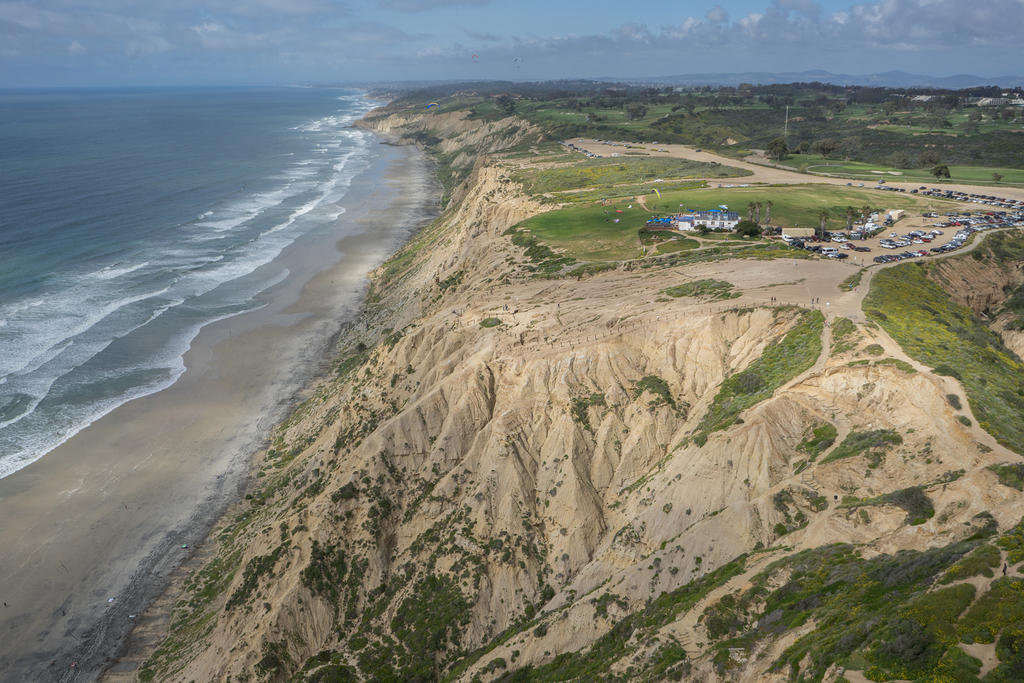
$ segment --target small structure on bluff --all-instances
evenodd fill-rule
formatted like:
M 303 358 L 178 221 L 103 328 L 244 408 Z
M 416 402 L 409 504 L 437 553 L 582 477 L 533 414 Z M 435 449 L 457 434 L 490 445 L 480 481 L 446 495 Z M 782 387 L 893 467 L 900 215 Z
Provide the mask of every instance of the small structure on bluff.
M 713 230 L 733 230 L 740 220 L 739 213 L 721 209 L 712 209 L 692 212 L 680 215 L 675 218 L 679 230 L 688 231 L 695 230 L 697 226 L 704 225 Z
M 741 218 L 738 213 L 722 209 L 711 209 L 678 214 L 662 218 L 653 218 L 648 220 L 646 226 L 647 230 L 664 230 L 695 231 L 699 225 L 703 225 L 712 230 L 733 230 Z

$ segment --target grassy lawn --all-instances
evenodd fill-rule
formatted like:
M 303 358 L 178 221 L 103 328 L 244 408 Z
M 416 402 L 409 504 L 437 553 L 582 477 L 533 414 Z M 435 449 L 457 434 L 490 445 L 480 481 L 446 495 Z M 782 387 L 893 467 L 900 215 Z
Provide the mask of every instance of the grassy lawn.
M 925 267 L 918 264 L 907 264 L 878 271 L 863 305 L 865 313 L 873 320 L 881 324 L 911 357 L 933 368 L 939 374 L 954 376 L 963 383 L 972 409 L 981 426 L 1004 445 L 1018 452 L 1024 451 L 1024 365 L 1016 355 L 1004 346 L 999 336 L 990 330 L 966 307 L 956 303 L 940 286 L 928 278 Z
M 745 217 L 748 203 L 761 202 L 763 206 L 772 201 L 772 224 L 787 227 L 817 227 L 821 210 L 829 212 L 827 229 L 845 229 L 847 208 L 852 207 L 858 210 L 866 206 L 876 209 L 905 209 L 918 212 L 946 210 L 955 203 L 893 193 L 883 193 L 863 188 L 809 184 L 798 185 L 695 189 L 676 192 L 662 192 L 662 199 L 652 196 L 646 196 L 646 205 L 654 211 L 665 213 L 686 210 L 711 209 L 723 204 Z
M 657 187 L 663 196 L 666 192 L 702 188 L 707 187 L 707 181 L 700 179 L 691 179 L 656 184 L 646 183 L 629 183 L 618 185 L 579 189 L 539 196 L 538 199 L 543 203 L 562 204 L 591 202 L 605 200 L 632 199 L 638 196 L 652 195 L 652 199 L 657 197 L 653 193 L 653 188 Z
M 820 155 L 808 154 L 792 155 L 784 164 L 805 172 L 827 174 L 874 182 L 880 179 L 892 181 L 917 182 L 930 186 L 940 186 L 927 168 L 899 169 L 880 165 L 851 161 L 843 161 L 825 158 Z M 957 182 L 975 184 L 1018 186 L 1024 185 L 1024 169 L 977 166 L 949 165 L 951 178 L 942 182 Z M 999 184 L 994 184 L 992 176 L 995 172 L 1003 176 Z
M 657 254 L 665 254 L 694 249 L 699 247 L 700 243 L 692 239 L 685 238 L 681 239 L 674 239 L 670 241 L 659 243 L 657 246 Z
M 580 260 L 602 261 L 634 258 L 640 255 L 641 247 L 638 232 L 650 215 L 635 204 L 633 209 L 628 209 L 626 204 L 621 205 L 623 213 L 617 214 L 615 205 L 606 207 L 599 204 L 575 206 L 540 214 L 520 224 L 520 228 L 528 230 L 542 242 L 555 249 L 565 251 L 567 255 Z M 615 223 L 616 217 L 621 222 Z
M 748 203 L 773 201 L 772 223 L 789 227 L 816 227 L 821 209 L 830 212 L 828 226 L 836 229 L 844 227 L 847 207 L 882 209 L 902 208 L 914 211 L 943 210 L 952 203 L 903 195 L 883 194 L 865 189 L 810 184 L 803 185 L 738 188 L 705 188 L 686 190 L 663 190 L 661 200 L 651 193 L 644 198 L 650 211 L 644 211 L 634 199 L 628 198 L 575 205 L 538 215 L 517 226 L 530 231 L 541 242 L 575 259 L 604 261 L 634 258 L 640 254 L 640 243 L 637 233 L 651 215 L 664 215 L 686 209 L 705 209 L 724 204 L 744 215 Z M 731 239 L 730 235 L 708 235 L 708 239 Z M 660 253 L 673 249 L 659 248 Z
M 567 167 L 536 170 L 524 170 L 514 174 L 514 179 L 521 183 L 528 194 L 538 194 L 588 188 L 605 188 L 620 184 L 662 178 L 714 178 L 750 175 L 749 171 L 718 164 L 676 159 L 644 156 L 594 159 L 588 159 Z

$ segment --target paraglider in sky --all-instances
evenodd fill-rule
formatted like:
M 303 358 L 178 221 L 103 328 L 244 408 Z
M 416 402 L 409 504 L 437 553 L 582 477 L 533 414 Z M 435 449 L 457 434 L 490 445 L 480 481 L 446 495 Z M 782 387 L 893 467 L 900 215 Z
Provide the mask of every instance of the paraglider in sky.
M 428 109 L 439 106 L 438 103 L 434 102 L 432 102 L 428 104 L 426 108 Z
M 479 55 L 475 53 L 473 53 L 472 56 L 473 61 L 475 62 L 479 60 Z
M 661 198 L 660 191 L 656 188 L 655 187 L 654 192 L 660 200 Z

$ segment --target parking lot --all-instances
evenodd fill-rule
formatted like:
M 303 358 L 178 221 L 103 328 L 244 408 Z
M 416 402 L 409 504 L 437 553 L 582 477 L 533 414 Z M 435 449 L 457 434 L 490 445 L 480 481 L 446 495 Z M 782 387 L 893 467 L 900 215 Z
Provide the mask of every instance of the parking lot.
M 1014 209 L 997 207 L 989 210 L 971 207 L 975 210 L 904 217 L 889 224 L 878 225 L 869 220 L 867 232 L 826 232 L 824 241 L 813 237 L 788 240 L 790 244 L 819 254 L 825 257 L 857 264 L 886 263 L 908 259 L 921 258 L 955 251 L 963 247 L 973 233 L 996 228 L 1013 227 L 1024 227 L 1024 206 Z M 882 220 L 878 214 L 872 214 L 876 220 Z

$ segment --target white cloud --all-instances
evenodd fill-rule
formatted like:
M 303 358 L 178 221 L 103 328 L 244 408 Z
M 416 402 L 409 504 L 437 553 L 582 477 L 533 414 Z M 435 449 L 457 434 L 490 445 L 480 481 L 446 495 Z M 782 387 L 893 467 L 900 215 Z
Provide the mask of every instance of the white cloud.
M 287 73 L 312 79 L 329 72 L 332 77 L 503 77 L 502 69 L 516 57 L 529 58 L 530 77 L 659 75 L 707 70 L 798 70 L 820 68 L 861 72 L 873 69 L 1019 71 L 1013 32 L 1024 23 L 1024 0 L 760 0 L 754 11 L 727 11 L 724 0 L 713 0 L 688 15 L 695 3 L 674 2 L 673 12 L 654 11 L 640 3 L 619 6 L 620 15 L 637 21 L 588 29 L 594 19 L 575 22 L 510 21 L 520 10 L 512 3 L 489 0 L 0 0 L 0 57 L 76 56 L 83 62 L 117 66 L 119 60 L 168 53 L 187 70 L 197 63 L 238 74 L 255 62 L 283 74 L 282 62 L 298 66 Z M 381 9 L 412 14 L 393 17 L 395 26 L 373 21 L 385 14 Z M 244 51 L 255 59 L 238 60 L 225 55 Z M 457 24 L 446 19 L 459 8 L 465 9 Z M 570 0 L 585 13 L 587 0 Z M 429 10 L 447 10 L 442 16 L 430 15 Z M 513 32 L 532 31 L 524 38 Z M 487 4 L 486 11 L 469 11 Z M 482 59 L 470 59 L 475 50 Z M 664 26 L 642 22 L 663 21 Z
M 494 33 L 477 31 L 472 30 L 463 26 L 459 26 L 460 30 L 464 32 L 469 37 L 482 42 L 496 43 L 503 41 L 502 37 Z
M 707 20 L 714 23 L 721 23 L 729 21 L 729 13 L 724 8 L 719 5 L 717 5 L 707 12 L 706 17 Z M 688 21 L 697 21 L 691 17 L 686 20 Z
M 131 57 L 138 57 L 158 54 L 169 51 L 173 47 L 171 43 L 161 36 L 153 35 L 130 40 L 127 44 L 125 50 L 126 54 Z
M 415 12 L 426 11 L 445 7 L 482 5 L 489 4 L 490 0 L 378 0 L 377 5 L 383 8 L 405 12 Z
M 237 31 L 213 20 L 188 27 L 190 34 L 202 47 L 212 50 L 244 50 L 271 47 L 271 42 L 267 36 L 245 31 Z
M 816 17 L 820 15 L 822 7 L 813 0 L 774 0 L 774 6 L 783 10 L 790 10 L 811 17 Z

